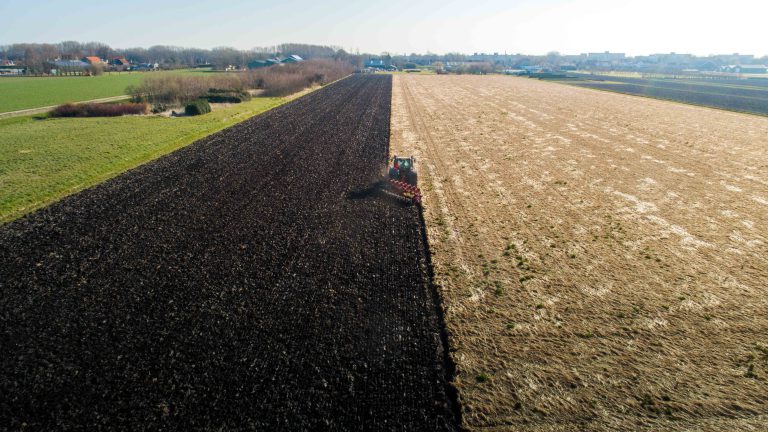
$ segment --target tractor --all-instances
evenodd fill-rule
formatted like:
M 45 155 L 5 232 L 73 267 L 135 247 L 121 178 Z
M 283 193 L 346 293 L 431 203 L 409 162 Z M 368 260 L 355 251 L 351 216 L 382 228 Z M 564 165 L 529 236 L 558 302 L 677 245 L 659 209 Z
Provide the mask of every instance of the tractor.
M 388 195 L 417 204 L 421 204 L 421 194 L 419 188 L 417 187 L 418 177 L 414 164 L 416 159 L 412 157 L 399 157 L 395 155 L 392 159 L 392 164 L 389 168 L 384 190 Z
M 415 158 L 411 157 L 406 158 L 404 157 L 399 157 L 395 155 L 392 160 L 392 165 L 389 169 L 389 179 L 391 179 L 403 182 L 413 186 L 417 186 L 418 180 L 417 173 L 414 166 Z

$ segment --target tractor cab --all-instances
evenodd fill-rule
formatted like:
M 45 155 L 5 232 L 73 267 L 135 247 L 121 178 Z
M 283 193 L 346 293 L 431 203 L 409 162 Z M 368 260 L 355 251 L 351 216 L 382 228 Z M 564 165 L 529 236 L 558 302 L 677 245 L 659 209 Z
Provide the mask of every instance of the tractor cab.
M 393 166 L 398 169 L 404 171 L 410 171 L 412 166 L 412 158 L 404 158 L 396 157 L 396 155 L 393 159 Z

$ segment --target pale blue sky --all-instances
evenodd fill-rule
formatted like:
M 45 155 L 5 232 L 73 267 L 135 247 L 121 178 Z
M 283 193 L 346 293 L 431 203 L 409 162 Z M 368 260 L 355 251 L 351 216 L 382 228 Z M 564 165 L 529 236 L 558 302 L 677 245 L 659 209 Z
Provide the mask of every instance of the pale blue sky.
M 614 0 L 425 0 L 376 0 L 364 1 L 318 0 L 247 1 L 161 0 L 42 1 L 28 0 L 0 0 L 0 44 L 19 42 L 100 41 L 116 47 L 148 46 L 157 44 L 204 48 L 231 46 L 242 49 L 288 42 L 327 44 L 365 52 L 497 52 L 541 54 L 554 50 L 569 54 L 605 50 L 625 52 L 631 55 L 661 52 L 688 52 L 700 55 L 737 52 L 764 55 L 768 54 L 768 29 L 764 23 L 768 12 L 768 0 L 636 0 L 629 2 Z

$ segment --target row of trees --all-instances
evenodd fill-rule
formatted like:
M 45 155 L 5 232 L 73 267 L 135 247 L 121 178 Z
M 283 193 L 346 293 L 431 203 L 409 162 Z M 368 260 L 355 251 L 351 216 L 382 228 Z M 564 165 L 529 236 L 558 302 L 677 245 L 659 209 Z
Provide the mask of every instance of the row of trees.
M 262 89 L 265 96 L 284 96 L 294 93 L 314 84 L 323 85 L 341 78 L 353 72 L 353 67 L 348 63 L 325 59 L 314 59 L 298 63 L 262 68 L 241 73 L 201 74 L 190 75 L 172 74 L 157 74 L 146 77 L 141 84 L 129 87 L 126 91 L 132 96 L 135 102 L 150 103 L 155 107 L 178 106 L 213 93 L 218 95 L 239 94 L 246 94 L 253 89 Z
M 383 59 L 386 65 L 393 65 L 402 68 L 409 64 L 428 65 L 437 62 L 453 62 L 466 60 L 467 56 L 457 53 L 452 53 L 441 55 L 430 53 L 425 54 L 395 55 L 385 52 L 378 55 L 354 53 L 349 53 L 340 47 L 290 43 L 267 47 L 258 47 L 248 50 L 240 50 L 230 47 L 221 47 L 210 49 L 188 48 L 162 45 L 158 45 L 147 48 L 135 48 L 119 49 L 100 42 L 83 43 L 75 41 L 66 41 L 55 44 L 23 43 L 0 46 L 0 60 L 11 60 L 26 67 L 32 72 L 45 72 L 46 62 L 57 59 L 71 60 L 80 59 L 87 56 L 97 56 L 103 59 L 123 57 L 133 63 L 158 63 L 164 68 L 177 68 L 210 65 L 218 69 L 224 69 L 228 66 L 244 67 L 253 61 L 296 54 L 305 59 L 326 59 L 349 63 L 354 67 L 361 68 L 369 58 Z
M 222 47 L 210 49 L 188 48 L 160 45 L 153 46 L 149 48 L 133 48 L 121 49 L 113 48 L 106 44 L 98 42 L 83 43 L 74 41 L 67 41 L 55 44 L 22 43 L 0 46 L 0 60 L 10 60 L 23 65 L 32 71 L 39 71 L 44 69 L 46 62 L 58 59 L 80 59 L 87 56 L 97 56 L 103 59 L 123 57 L 134 63 L 157 63 L 166 68 L 192 67 L 202 65 L 211 65 L 222 70 L 228 66 L 244 67 L 250 62 L 257 60 L 264 60 L 275 56 L 298 55 L 305 59 L 330 59 L 347 62 L 360 68 L 367 56 L 348 53 L 339 47 L 291 43 L 268 47 L 260 47 L 248 50 L 240 50 L 229 47 Z

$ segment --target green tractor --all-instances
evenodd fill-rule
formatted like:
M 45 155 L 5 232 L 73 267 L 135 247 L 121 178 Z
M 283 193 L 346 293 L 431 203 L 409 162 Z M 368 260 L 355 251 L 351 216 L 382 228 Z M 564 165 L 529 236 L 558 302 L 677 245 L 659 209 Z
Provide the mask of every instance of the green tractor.
M 386 194 L 407 202 L 410 202 L 417 205 L 421 204 L 421 192 L 417 186 L 418 180 L 418 176 L 414 166 L 415 158 L 411 157 L 403 158 L 395 155 L 392 160 L 392 166 L 389 167 L 388 176 L 386 180 L 384 190 Z
M 389 169 L 389 178 L 393 180 L 401 181 L 413 186 L 417 186 L 418 180 L 418 176 L 414 166 L 415 158 L 411 157 L 403 158 L 405 157 L 399 157 L 395 155 L 392 160 L 393 164 Z

